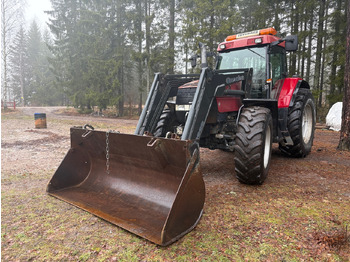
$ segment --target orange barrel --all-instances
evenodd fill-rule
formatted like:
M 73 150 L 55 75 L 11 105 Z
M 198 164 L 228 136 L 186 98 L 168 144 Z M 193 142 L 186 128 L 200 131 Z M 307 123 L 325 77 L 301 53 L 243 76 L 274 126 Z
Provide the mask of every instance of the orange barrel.
M 46 119 L 46 114 L 44 113 L 36 113 L 34 114 L 35 124 L 35 128 L 47 128 Z

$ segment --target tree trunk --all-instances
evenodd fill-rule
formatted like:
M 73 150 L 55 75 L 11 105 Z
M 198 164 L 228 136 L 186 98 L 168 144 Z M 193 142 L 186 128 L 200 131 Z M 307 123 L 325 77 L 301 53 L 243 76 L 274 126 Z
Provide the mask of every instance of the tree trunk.
M 331 67 L 330 84 L 330 95 L 333 95 L 335 92 L 335 81 L 337 72 L 338 52 L 338 48 L 337 41 L 334 42 L 333 47 L 332 63 Z M 340 25 L 341 21 L 340 20 L 341 6 L 342 0 L 338 0 L 336 9 L 337 14 L 335 18 L 334 31 L 334 35 L 335 39 L 339 39 L 340 29 Z
M 313 11 L 313 4 L 310 9 L 310 13 L 309 14 L 310 20 L 309 24 L 310 28 L 309 27 L 308 41 L 307 58 L 307 63 L 306 74 L 305 78 L 308 83 L 310 79 L 311 61 L 311 56 L 312 44 L 313 26 L 313 16 L 314 18 Z
M 136 28 L 138 36 L 137 40 L 138 42 L 138 55 L 139 55 L 137 63 L 138 73 L 139 95 L 139 103 L 138 114 L 141 115 L 142 109 L 142 94 L 143 90 L 142 63 L 142 43 L 143 39 L 142 34 L 142 10 L 141 1 L 137 1 L 136 5 L 138 16 L 136 23 Z
M 1 83 L 3 90 L 3 98 L 2 96 L 3 101 L 3 105 L 6 110 L 7 107 L 7 91 L 8 93 L 7 73 L 8 69 L 7 68 L 7 44 L 6 46 L 7 40 L 7 34 L 6 36 L 7 31 L 6 14 L 5 1 L 1 1 L 1 28 L 2 48 L 2 66 L 1 70 L 3 71 L 2 79 L 2 83 Z
M 280 30 L 280 21 L 278 15 L 279 17 L 280 8 L 279 10 L 279 5 L 281 5 L 281 3 L 280 2 L 276 3 L 278 2 L 274 3 L 274 24 L 273 22 L 274 27 L 278 33 Z
M 320 79 L 319 88 L 320 92 L 319 99 L 319 106 L 321 106 L 323 101 L 323 95 L 325 91 L 324 88 L 324 79 L 325 59 L 327 47 L 327 43 L 326 39 L 324 39 L 324 43 L 321 61 L 322 61 L 321 66 Z M 324 31 L 327 32 L 327 27 L 328 21 L 327 16 L 328 18 L 328 5 L 327 5 L 325 13 L 326 11 L 325 18 L 326 16 L 325 25 Z
M 318 106 L 321 106 L 322 98 L 320 87 L 320 79 L 321 61 L 322 57 L 323 37 L 324 18 L 325 4 L 325 0 L 320 0 L 319 14 L 318 18 L 319 20 L 318 22 L 317 39 L 316 59 L 315 64 L 314 85 L 315 89 L 321 93 L 319 93 L 318 102 Z
M 306 40 L 307 36 L 305 35 L 304 35 L 302 43 L 303 43 L 302 45 L 301 66 L 301 70 L 300 74 L 303 79 L 304 79 L 305 75 L 305 71 L 306 49 Z M 307 28 L 308 16 L 309 11 L 306 7 L 306 15 L 305 17 L 303 31 L 306 32 L 307 32 Z
M 215 12 L 214 9 L 213 2 L 212 4 L 212 9 L 213 11 L 210 17 L 210 35 L 209 44 L 210 42 L 209 50 L 214 50 L 214 38 L 213 33 L 215 29 L 214 28 L 215 19 L 214 12 Z
M 142 102 L 143 98 L 142 93 L 140 90 L 139 96 L 139 100 L 138 111 L 138 115 L 141 115 L 142 111 Z
M 122 23 L 122 21 L 124 17 L 124 7 L 123 9 L 121 0 L 116 2 L 117 12 L 117 51 L 119 59 L 121 59 L 121 66 L 119 66 L 117 75 L 120 83 L 119 90 L 118 110 L 119 114 L 120 117 L 124 116 L 124 73 L 123 69 L 124 67 L 124 42 L 122 30 L 123 30 Z
M 298 3 L 295 2 L 297 1 L 292 1 L 291 5 L 292 4 L 291 8 L 292 12 L 291 16 L 292 32 L 293 34 L 298 35 L 299 16 L 299 12 Z M 294 52 L 290 54 L 290 68 L 289 66 L 290 73 L 291 75 L 295 75 L 297 73 L 296 70 L 297 52 Z
M 25 105 L 24 92 L 24 70 L 23 53 L 21 49 L 20 56 L 20 83 L 21 93 L 21 97 L 20 102 L 21 100 L 21 104 L 24 108 Z
M 343 107 L 342 116 L 342 125 L 340 135 L 340 139 L 338 149 L 350 151 L 350 1 L 348 1 L 347 12 L 347 30 L 346 39 L 347 37 L 346 46 L 346 62 L 345 66 L 344 87 Z
M 170 0 L 169 2 L 170 10 L 169 29 L 169 50 L 168 73 L 172 74 L 174 73 L 175 55 L 175 0 Z
M 145 1 L 145 24 L 146 44 L 145 48 L 146 54 L 146 90 L 148 95 L 150 88 L 150 75 L 151 71 L 150 62 L 150 55 L 151 35 L 151 21 L 152 23 L 151 16 L 151 5 L 150 1 L 146 0 Z

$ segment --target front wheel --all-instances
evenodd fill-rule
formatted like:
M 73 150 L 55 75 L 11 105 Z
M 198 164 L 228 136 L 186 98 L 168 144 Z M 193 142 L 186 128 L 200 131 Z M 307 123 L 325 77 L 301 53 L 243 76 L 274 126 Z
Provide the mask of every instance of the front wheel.
M 280 144 L 279 147 L 281 151 L 285 154 L 289 156 L 296 157 L 304 157 L 310 153 L 313 142 L 314 137 L 315 123 L 315 105 L 313 97 L 310 90 L 306 89 L 300 89 L 297 94 L 295 101 L 292 107 L 289 108 L 287 124 L 290 135 L 294 145 L 286 145 Z
M 174 125 L 175 127 L 177 120 L 176 122 L 175 112 L 170 109 L 164 109 L 161 115 L 154 132 L 154 136 L 157 137 L 165 137 L 167 132 L 173 132 L 174 130 Z
M 273 135 L 273 124 L 270 110 L 262 107 L 249 107 L 243 109 L 240 118 L 237 128 L 237 131 L 235 141 L 235 151 L 234 155 L 236 176 L 241 183 L 248 184 L 262 184 L 266 178 L 269 170 L 271 156 Z

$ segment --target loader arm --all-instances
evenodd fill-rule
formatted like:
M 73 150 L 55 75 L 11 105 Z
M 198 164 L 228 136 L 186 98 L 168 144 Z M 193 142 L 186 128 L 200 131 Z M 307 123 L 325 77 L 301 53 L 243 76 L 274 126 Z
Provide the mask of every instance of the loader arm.
M 144 107 L 140 117 L 135 131 L 135 135 L 143 135 L 147 132 L 152 134 L 156 126 L 163 109 L 170 96 L 176 96 L 178 87 L 193 80 L 198 79 L 199 75 L 198 74 L 180 75 L 163 75 L 159 73 L 156 73 L 149 93 Z
M 186 83 L 190 82 L 199 78 L 198 84 L 191 104 L 191 108 L 188 114 L 181 140 L 199 140 L 201 136 L 204 127 L 214 99 L 217 95 L 221 97 L 229 96 L 249 97 L 251 81 L 253 71 L 251 68 L 241 69 L 219 70 L 213 70 L 209 68 L 202 68 L 200 75 L 195 74 L 187 75 L 167 75 L 163 76 L 158 73 L 156 74 L 146 103 L 139 120 L 135 133 L 136 135 L 153 134 L 162 112 L 169 98 L 176 96 L 180 86 Z M 238 82 L 242 82 L 242 90 L 231 90 L 229 86 Z
M 160 73 L 155 73 L 155 77 L 153 82 L 143 110 L 139 119 L 137 127 L 135 131 L 135 135 L 143 135 L 147 129 L 155 124 L 155 121 L 157 121 L 160 115 L 161 111 L 165 104 L 167 98 L 170 92 L 169 85 L 165 85 L 162 89 L 160 83 L 162 77 Z
M 214 99 L 217 96 L 223 97 L 224 96 L 237 96 L 244 97 L 249 96 L 252 73 L 252 69 L 232 70 L 212 70 L 208 68 L 203 68 L 197 88 L 185 126 L 183 134 L 181 138 L 183 140 L 199 140 L 205 125 L 209 113 Z M 231 90 L 227 87 L 232 84 L 242 81 L 242 90 Z

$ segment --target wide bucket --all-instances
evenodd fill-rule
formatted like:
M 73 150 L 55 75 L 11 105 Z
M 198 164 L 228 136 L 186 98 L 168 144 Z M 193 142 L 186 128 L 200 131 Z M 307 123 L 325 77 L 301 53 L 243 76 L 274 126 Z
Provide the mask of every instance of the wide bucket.
M 137 235 L 163 246 L 167 245 L 175 241 L 195 227 L 201 216 L 205 198 L 205 188 L 199 164 L 199 145 L 190 141 L 184 141 L 88 130 L 81 128 L 71 128 L 71 147 L 67 154 L 49 183 L 47 189 L 49 194 L 90 212 Z
M 44 113 L 35 113 L 34 116 L 35 124 L 35 128 L 47 128 L 46 119 L 46 114 Z

